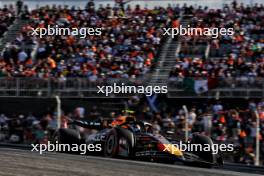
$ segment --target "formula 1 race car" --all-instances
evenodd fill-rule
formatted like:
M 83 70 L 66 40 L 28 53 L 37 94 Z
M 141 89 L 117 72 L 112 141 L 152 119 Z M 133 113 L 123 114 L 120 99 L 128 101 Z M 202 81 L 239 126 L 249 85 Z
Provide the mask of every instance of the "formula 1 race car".
M 62 128 L 55 132 L 53 137 L 53 141 L 58 143 L 65 144 L 100 144 L 103 149 L 99 152 L 95 152 L 91 153 L 107 157 L 122 157 L 140 160 L 146 160 L 158 162 L 174 163 L 178 161 L 182 162 L 185 164 L 207 167 L 217 166 L 223 165 L 223 160 L 220 154 L 214 154 L 212 150 L 206 151 L 200 151 L 190 152 L 182 151 L 175 145 L 178 141 L 169 139 L 159 134 L 154 134 L 152 131 L 152 125 L 149 123 L 140 121 L 136 121 L 134 117 L 126 116 L 117 117 L 108 127 L 103 127 L 102 121 L 73 120 L 71 123 L 72 128 Z M 212 147 L 213 143 L 209 137 L 196 133 L 192 134 L 192 138 L 187 144 L 206 144 Z M 95 132 L 89 134 L 81 133 L 78 127 L 91 130 L 95 130 Z

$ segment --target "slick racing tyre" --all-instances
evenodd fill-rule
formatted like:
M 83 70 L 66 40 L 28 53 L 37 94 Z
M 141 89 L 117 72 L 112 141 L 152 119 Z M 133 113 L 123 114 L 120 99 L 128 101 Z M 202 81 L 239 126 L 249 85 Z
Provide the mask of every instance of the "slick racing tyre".
M 127 130 L 123 129 L 119 129 L 113 128 L 108 134 L 105 142 L 104 149 L 104 156 L 109 157 L 130 157 L 130 159 L 133 155 L 133 153 L 132 140 L 133 134 L 129 134 L 131 133 Z
M 207 162 L 207 163 L 211 163 L 212 164 L 203 165 L 206 167 L 212 167 L 213 164 L 216 163 L 216 156 L 217 155 L 213 154 L 212 147 L 211 148 L 209 151 L 194 151 L 193 153 L 198 156 L 203 160 Z M 193 137 L 191 143 L 194 144 L 200 144 L 204 146 L 204 144 L 211 146 L 213 145 L 213 144 L 212 140 L 208 137 L 200 134 L 193 134 Z
M 116 157 L 118 154 L 118 150 L 119 146 L 118 141 L 119 141 L 117 131 L 114 129 L 112 129 L 108 134 L 106 140 L 105 139 L 104 152 L 104 156 L 109 157 Z
M 76 130 L 72 129 L 59 129 L 59 130 L 55 132 L 52 138 L 52 143 L 54 144 L 58 143 L 59 144 L 79 144 L 80 142 L 80 135 Z

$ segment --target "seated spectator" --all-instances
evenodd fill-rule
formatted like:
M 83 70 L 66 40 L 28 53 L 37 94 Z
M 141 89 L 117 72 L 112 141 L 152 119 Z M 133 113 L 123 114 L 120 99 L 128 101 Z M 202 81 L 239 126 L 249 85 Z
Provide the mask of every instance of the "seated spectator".
M 14 22 L 15 18 L 15 10 L 13 6 L 12 5 L 8 6 L 5 5 L 3 8 L 0 8 L 0 38 L 3 37 L 4 33 L 7 31 L 9 26 Z

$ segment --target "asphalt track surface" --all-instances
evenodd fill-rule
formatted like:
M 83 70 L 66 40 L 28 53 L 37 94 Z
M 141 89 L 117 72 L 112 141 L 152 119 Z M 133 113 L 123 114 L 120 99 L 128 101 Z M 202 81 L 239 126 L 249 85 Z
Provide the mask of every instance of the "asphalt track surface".
M 169 165 L 156 163 L 135 161 L 107 158 L 79 155 L 75 155 L 59 153 L 46 153 L 42 155 L 38 153 L 25 150 L 2 148 L 0 148 L 0 176 L 251 176 L 258 175 L 256 174 L 243 173 L 217 169 L 211 169 L 191 167 L 180 165 Z

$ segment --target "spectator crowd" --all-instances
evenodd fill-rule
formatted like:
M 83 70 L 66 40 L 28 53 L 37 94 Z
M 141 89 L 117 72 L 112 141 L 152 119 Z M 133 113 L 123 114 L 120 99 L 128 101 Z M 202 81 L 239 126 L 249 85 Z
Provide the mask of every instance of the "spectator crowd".
M 162 28 L 166 26 L 170 21 L 171 16 L 175 16 L 169 11 L 174 11 L 171 9 L 159 8 L 153 9 L 141 8 L 138 5 L 134 10 L 129 7 L 125 10 L 119 7 L 102 6 L 96 10 L 92 4 L 88 4 L 86 10 L 58 6 L 48 7 L 42 7 L 22 15 L 31 19 L 14 41 L 6 48 L 0 61 L 0 66 L 2 75 L 10 77 L 32 77 L 45 78 L 54 77 L 64 79 L 71 77 L 82 77 L 87 78 L 93 81 L 103 77 L 122 78 L 139 77 L 146 74 L 157 61 L 159 48 L 162 41 Z M 61 28 L 78 28 L 89 27 L 102 29 L 102 36 L 89 35 L 84 40 L 78 36 L 67 36 L 61 35 L 47 36 L 40 38 L 31 35 L 32 28 L 47 28 L 48 25 L 53 26 L 58 26 Z M 29 45 L 36 49 L 24 49 Z M 32 57 L 32 50 L 35 54 L 35 58 Z
M 14 22 L 15 18 L 15 10 L 13 6 L 11 5 L 9 6 L 5 6 L 2 8 L 0 8 L 0 38 L 2 38 L 4 34 L 8 29 L 9 26 Z
M 95 82 L 98 78 L 133 78 L 143 76 L 154 67 L 158 60 L 160 48 L 163 40 L 163 28 L 169 26 L 175 27 L 179 25 L 178 16 L 182 12 L 186 15 L 191 15 L 190 24 L 197 28 L 208 28 L 212 27 L 225 28 L 234 28 L 235 34 L 231 36 L 221 36 L 213 38 L 203 36 L 187 35 L 182 42 L 182 50 L 176 60 L 176 64 L 170 73 L 171 80 L 186 77 L 198 77 L 196 76 L 228 78 L 235 77 L 242 80 L 249 79 L 254 80 L 263 77 L 263 47 L 264 35 L 263 22 L 264 9 L 263 4 L 256 4 L 252 6 L 247 6 L 234 2 L 230 5 L 226 5 L 221 9 L 211 9 L 184 5 L 183 7 L 157 7 L 153 9 L 143 8 L 137 6 L 132 9 L 129 5 L 125 8 L 121 7 L 100 6 L 97 10 L 91 0 L 84 10 L 74 7 L 48 6 L 29 11 L 25 8 L 21 15 L 24 19 L 30 19 L 28 24 L 24 26 L 21 32 L 11 44 L 7 46 L 0 58 L 0 77 L 16 77 L 59 78 L 64 81 L 69 77 L 83 77 Z M 83 39 L 77 36 L 47 36 L 40 38 L 31 35 L 32 29 L 45 28 L 49 25 L 70 28 L 92 27 L 102 29 L 102 35 L 98 36 L 90 35 Z M 206 60 L 202 57 L 188 56 L 185 51 L 187 47 L 189 52 L 195 48 L 189 47 L 199 45 L 210 45 L 210 54 L 211 60 Z M 12 18 L 13 11 L 11 7 L 0 10 L 2 21 L 1 25 L 6 26 Z
M 217 78 L 218 85 L 227 85 L 229 88 L 234 83 L 241 85 L 255 85 L 262 88 L 264 73 L 264 58 L 260 58 L 255 61 L 247 61 L 244 57 L 235 58 L 231 56 L 230 57 L 221 59 L 204 60 L 200 58 L 192 58 L 188 57 L 184 58 L 176 58 L 176 64 L 170 72 L 169 79 L 172 83 L 173 81 L 182 82 L 186 78 L 190 77 L 197 78 Z
M 190 20 L 192 27 L 201 28 L 201 29 L 213 27 L 222 28 L 234 28 L 234 35 L 221 35 L 217 38 L 208 37 L 196 35 L 187 35 L 183 37 L 181 50 L 175 61 L 176 62 L 175 66 L 171 69 L 169 77 L 171 82 L 182 82 L 184 78 L 190 77 L 197 78 L 201 77 L 211 79 L 209 78 L 217 79 L 220 84 L 231 86 L 234 82 L 243 85 L 255 85 L 261 87 L 263 83 L 264 71 L 264 55 L 263 51 L 264 45 L 264 8 L 263 4 L 257 4 L 250 6 L 239 4 L 235 1 L 230 5 L 226 5 L 221 9 L 211 9 L 199 7 L 195 8 L 191 6 L 185 9 L 185 14 L 194 15 Z M 207 45 L 209 48 L 209 52 L 208 59 L 205 58 Z M 198 53 L 194 50 L 199 50 L 199 55 Z M 201 57 L 201 50 L 203 50 Z

